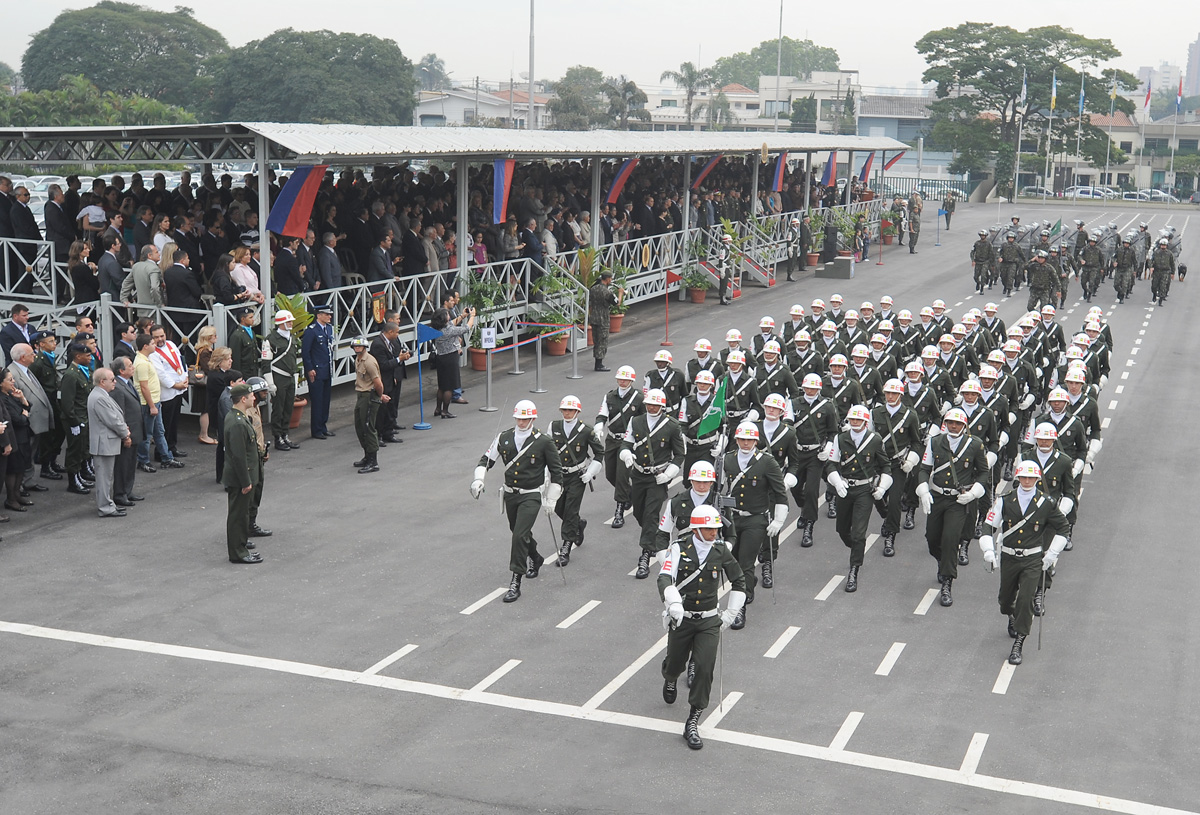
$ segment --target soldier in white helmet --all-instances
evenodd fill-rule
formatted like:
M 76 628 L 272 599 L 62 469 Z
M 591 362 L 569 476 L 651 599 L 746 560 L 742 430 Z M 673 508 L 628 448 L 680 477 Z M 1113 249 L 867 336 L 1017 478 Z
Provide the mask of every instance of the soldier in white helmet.
M 1008 660 L 1010 664 L 1017 665 L 1023 661 L 1022 647 L 1031 630 L 1035 599 L 1040 583 L 1053 567 L 1066 545 L 1067 521 L 1056 502 L 1037 487 L 1043 472 L 1034 461 L 1018 462 L 1015 472 L 1020 487 L 996 501 L 987 517 L 986 526 L 995 531 L 980 538 L 979 544 L 986 562 L 994 568 L 998 561 L 1002 572 L 998 597 L 1001 613 L 1008 617 L 1008 634 L 1015 639 Z
M 694 351 L 695 355 L 693 359 L 688 360 L 685 370 L 685 380 L 689 389 L 694 385 L 697 374 L 701 371 L 708 371 L 715 379 L 719 379 L 724 373 L 724 365 L 713 353 L 711 342 L 707 339 L 701 338 L 694 345 Z
M 795 397 L 799 390 L 795 379 L 789 367 L 784 363 L 780 344 L 774 340 L 770 340 L 764 347 L 760 357 L 761 363 L 756 370 L 756 388 L 760 394 L 778 393 L 790 399 Z
M 270 422 L 276 448 L 281 450 L 298 449 L 300 445 L 291 440 L 289 434 L 289 424 L 295 402 L 297 366 L 300 344 L 293 335 L 292 330 L 295 320 L 294 315 L 284 308 L 275 313 L 274 319 L 276 331 L 266 338 L 271 347 L 272 357 L 269 363 L 271 380 L 274 387 L 271 397 L 271 413 Z
M 743 350 L 731 351 L 727 360 L 727 370 L 725 384 L 725 405 L 728 435 L 732 436 L 737 424 L 743 421 L 756 421 L 761 414 L 761 400 L 754 375 L 746 370 L 746 355 Z
M 618 529 L 624 526 L 624 512 L 629 509 L 630 472 L 619 456 L 629 421 L 644 412 L 642 391 L 632 386 L 637 375 L 631 366 L 621 366 L 615 376 L 617 387 L 607 393 L 603 400 L 593 428 L 597 437 L 604 445 L 604 461 L 606 478 L 614 488 L 615 510 L 611 528 Z
M 826 369 L 826 362 L 817 352 L 813 345 L 810 332 L 806 329 L 800 329 L 792 339 L 792 346 L 787 354 L 786 361 L 795 381 L 799 384 L 809 373 L 823 374 Z
M 529 400 L 520 400 L 514 408 L 515 427 L 500 432 L 480 459 L 470 487 L 471 496 L 478 499 L 484 491 L 486 472 L 499 461 L 504 466 L 503 501 L 511 532 L 510 562 L 509 568 L 512 575 L 509 588 L 502 600 L 508 604 L 520 598 L 522 577 L 536 578 L 545 559 L 538 553 L 533 528 L 540 510 L 548 516 L 552 514 L 563 490 L 563 474 L 558 452 L 552 440 L 533 426 L 537 416 L 536 406 Z M 551 481 L 545 482 L 547 470 Z
M 673 366 L 673 358 L 670 352 L 664 349 L 656 352 L 653 360 L 655 367 L 647 372 L 643 380 L 643 393 L 652 389 L 661 390 L 666 398 L 666 407 L 669 414 L 674 415 L 678 410 L 680 404 L 688 391 L 688 386 L 684 379 L 683 373 Z
M 723 366 L 727 366 L 729 354 L 734 351 L 745 351 L 741 345 L 743 338 L 741 332 L 737 329 L 729 329 L 725 336 L 725 340 L 727 347 L 721 350 L 720 355 L 720 361 Z
M 689 528 L 690 518 L 694 509 L 700 506 L 708 506 L 718 510 L 718 495 L 714 487 L 716 479 L 716 468 L 710 461 L 700 460 L 692 464 L 688 472 L 688 487 L 664 503 L 656 538 L 657 555 L 663 557 L 672 540 Z M 721 536 L 724 540 L 731 541 L 735 540 L 734 525 L 728 518 L 723 518 L 723 531 Z
M 884 520 L 880 533 L 883 543 L 882 555 L 886 557 L 894 557 L 896 535 L 900 529 L 901 515 L 907 499 L 908 505 L 915 508 L 915 470 L 920 460 L 920 447 L 922 439 L 921 422 L 917 412 L 903 402 L 904 386 L 900 380 L 892 378 L 883 384 L 884 403 L 872 410 L 872 424 L 881 437 L 883 455 L 886 460 L 885 471 L 890 474 L 891 484 L 876 501 L 876 506 Z
M 666 410 L 666 396 L 660 389 L 650 389 L 644 397 L 645 414 L 634 417 L 629 423 L 621 446 L 620 458 L 631 471 L 630 508 L 641 530 L 639 540 L 641 550 L 636 573 L 637 579 L 644 579 L 649 576 L 650 561 L 656 551 L 655 539 L 663 503 L 667 498 L 669 484 L 680 471 L 686 451 L 684 437 L 679 425 Z
M 734 273 L 734 262 L 732 236 L 725 232 L 717 248 L 716 268 L 719 278 L 719 296 L 721 305 L 731 305 L 733 298 L 732 288 Z
M 847 416 L 848 428 L 835 437 L 828 465 L 827 480 L 836 492 L 838 505 L 837 520 L 837 531 L 845 546 L 850 549 L 849 571 L 844 589 L 848 592 L 856 592 L 858 573 L 864 559 L 867 530 L 871 518 L 872 500 L 881 500 L 891 486 L 893 479 L 880 435 L 870 428 L 871 414 L 865 405 L 859 404 L 851 407 Z
M 790 411 L 790 401 L 781 393 L 770 393 L 763 401 L 764 407 L 762 420 L 757 423 L 759 434 L 759 448 L 771 454 L 775 459 L 784 475 L 784 487 L 789 490 L 794 489 L 798 483 L 797 474 L 800 462 L 794 426 L 784 418 Z M 773 587 L 773 564 L 778 557 L 779 535 L 769 539 L 770 552 L 765 548 L 759 555 L 759 560 L 762 565 L 762 586 L 769 589 Z
M 582 547 L 587 521 L 580 518 L 580 509 L 586 487 L 599 476 L 603 468 L 603 447 L 596 435 L 593 427 L 580 419 L 582 404 L 576 396 L 568 395 L 561 400 L 559 409 L 563 418 L 550 423 L 550 437 L 558 452 L 563 472 L 563 490 L 554 510 L 562 520 L 557 566 L 568 565 L 573 545 Z
M 762 363 L 763 350 L 768 342 L 773 342 L 782 347 L 779 337 L 775 332 L 775 320 L 769 316 L 763 316 L 759 323 L 759 333 L 751 337 L 751 351 L 756 363 Z
M 693 383 L 693 392 L 683 401 L 678 413 L 678 420 L 684 435 L 687 449 L 684 466 L 685 472 L 690 472 L 692 465 L 698 461 L 710 460 L 719 453 L 719 446 L 724 442 L 723 426 L 718 422 L 715 429 L 700 428 L 706 416 L 716 408 L 714 397 L 716 381 L 712 373 L 706 370 L 698 372 Z M 709 424 L 717 420 L 711 418 Z M 685 477 L 685 487 L 688 482 Z
M 802 533 L 801 546 L 807 548 L 813 546 L 813 532 L 818 513 L 820 486 L 832 448 L 832 442 L 838 431 L 840 420 L 836 406 L 822 393 L 823 382 L 819 374 L 811 373 L 804 377 L 800 395 L 792 404 L 793 426 L 796 434 L 797 464 L 794 472 L 798 482 L 790 490 L 800 510 L 797 527 Z
M 781 344 L 784 348 L 788 348 L 794 341 L 795 336 L 798 331 L 808 329 L 809 325 L 804 307 L 799 304 L 794 304 L 789 311 L 790 320 L 784 323 L 781 335 L 782 340 Z

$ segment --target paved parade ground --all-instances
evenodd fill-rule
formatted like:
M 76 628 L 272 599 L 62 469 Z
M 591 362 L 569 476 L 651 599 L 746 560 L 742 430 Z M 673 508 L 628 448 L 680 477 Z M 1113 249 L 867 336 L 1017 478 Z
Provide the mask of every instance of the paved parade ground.
M 213 479 L 212 452 L 192 443 L 186 469 L 137 476 L 145 500 L 121 520 L 97 520 L 92 499 L 51 492 L 61 511 L 29 513 L 0 528 L 0 812 L 5 813 L 632 813 L 947 813 L 1200 812 L 1200 611 L 1195 601 L 1200 562 L 1194 523 L 1198 447 L 1189 406 L 1199 397 L 1196 278 L 1174 282 L 1165 308 L 1149 306 L 1149 281 L 1138 281 L 1130 302 L 1116 307 L 1110 280 L 1097 295 L 1113 331 L 1112 376 L 1099 398 L 1105 446 L 1085 484 L 1078 525 L 1019 668 L 1005 663 L 1011 643 L 996 601 L 998 573 L 988 573 L 974 543 L 949 609 L 936 604 L 935 563 L 925 549 L 923 517 L 897 537 L 897 555 L 885 560 L 873 533 L 856 594 L 843 592 L 848 553 L 822 512 L 809 550 L 788 522 L 771 590 L 759 589 L 744 630 L 727 632 L 698 753 L 680 739 L 688 701 L 662 702 L 659 666 L 666 643 L 654 581 L 630 577 L 639 553 L 635 522 L 611 530 L 612 488 L 601 478 L 583 501 L 588 536 L 564 570 L 553 567 L 551 529 L 542 516 L 534 530 L 547 564 L 514 605 L 499 602 L 508 578 L 509 532 L 499 509 L 497 468 L 478 502 L 467 493 L 473 467 L 519 398 L 534 398 L 545 430 L 564 394 L 578 395 L 590 420 L 613 380 L 580 355 L 581 380 L 569 380 L 570 358 L 546 362 L 543 394 L 533 396 L 532 353 L 523 376 L 495 375 L 494 413 L 482 413 L 483 379 L 467 376 L 469 406 L 380 452 L 381 473 L 358 476 L 348 385 L 335 393 L 334 438 L 271 454 L 260 522 L 275 534 L 257 543 L 266 563 L 252 568 L 229 565 L 224 542 L 225 494 Z M 1025 311 L 1026 294 L 974 296 L 968 254 L 978 229 L 997 223 L 996 205 L 961 206 L 938 247 L 931 201 L 916 256 L 894 245 L 859 266 L 853 281 L 782 280 L 770 291 L 750 285 L 732 307 L 671 302 L 675 363 L 682 368 L 700 335 L 719 348 L 728 327 L 750 335 L 764 313 L 783 323 L 790 305 L 841 292 L 848 308 L 887 294 L 913 312 L 940 296 L 954 316 L 994 298 L 1007 324 Z M 1100 224 L 1174 226 L 1183 233 L 1183 262 L 1200 270 L 1200 211 L 1019 203 L 999 215 Z M 660 306 L 639 305 L 611 341 L 607 365 L 647 370 L 662 338 Z M 1087 307 L 1074 280 L 1061 319 L 1069 334 L 1081 327 Z M 401 423 L 417 421 L 412 401 L 401 408 Z

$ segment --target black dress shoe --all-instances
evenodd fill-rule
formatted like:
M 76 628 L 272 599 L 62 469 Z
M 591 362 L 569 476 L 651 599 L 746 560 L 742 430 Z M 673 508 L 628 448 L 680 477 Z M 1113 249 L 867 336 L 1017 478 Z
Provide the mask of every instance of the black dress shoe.
M 165 469 L 177 469 L 185 467 L 184 463 L 175 459 L 170 459 L 162 462 L 162 467 Z
M 63 476 L 59 473 L 46 467 L 43 467 L 40 473 L 39 477 L 43 479 L 52 480 L 61 480 Z
M 179 450 L 171 449 L 170 452 L 174 458 L 186 458 L 188 455 L 188 453 Z
M 243 558 L 230 558 L 230 563 L 241 564 L 255 564 L 263 562 L 263 559 L 259 554 L 253 553 Z
M 48 488 L 42 485 L 34 483 L 26 484 L 25 490 L 36 492 L 41 492 L 48 491 Z
M 145 500 L 145 497 L 140 495 L 130 493 L 126 497 L 129 501 L 137 502 Z
M 134 506 L 134 502 L 126 498 L 120 497 L 122 498 L 114 498 L 114 502 L 117 506 L 126 507 L 130 507 Z
M 251 541 L 246 541 L 245 548 L 252 553 L 257 553 L 257 548 L 255 543 Z
M 249 533 L 249 537 L 269 537 L 273 535 L 272 531 L 264 529 L 256 523 L 250 526 Z
M 125 509 L 119 508 L 117 510 L 111 513 L 99 513 L 100 517 L 104 518 L 121 517 L 126 517 L 127 513 Z
M 327 434 L 323 433 L 315 433 L 311 435 L 311 438 L 318 440 L 327 440 Z
M 407 426 L 403 425 L 397 425 L 395 426 L 397 430 L 404 430 L 408 429 Z
M 403 443 L 404 440 L 395 436 L 391 436 L 381 440 L 381 443 L 396 444 Z
M 3 506 L 7 509 L 12 511 L 21 512 L 27 512 L 26 508 L 22 504 L 9 502 L 5 502 Z
M 82 485 L 84 483 L 74 478 L 67 488 L 67 491 L 71 493 L 83 495 L 90 495 L 90 489 Z
M 143 463 L 139 462 L 137 465 L 137 470 L 147 473 L 153 473 L 157 472 L 157 468 L 148 463 Z
M 328 430 L 324 431 L 325 435 L 329 437 L 334 437 L 337 435 L 334 431 L 326 429 Z

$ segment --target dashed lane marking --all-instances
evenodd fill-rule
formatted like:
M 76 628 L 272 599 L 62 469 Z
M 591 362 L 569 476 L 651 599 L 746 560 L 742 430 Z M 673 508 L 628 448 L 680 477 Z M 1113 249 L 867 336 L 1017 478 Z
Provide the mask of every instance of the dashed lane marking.
M 969 745 L 959 771 L 965 775 L 974 775 L 977 771 L 980 760 L 988 739 L 988 734 L 980 733 L 975 733 Z
M 1131 349 L 1131 354 L 1135 355 L 1139 352 L 1140 348 L 1136 347 L 1135 347 Z
M 928 611 L 931 607 L 938 594 L 938 590 L 931 588 L 926 593 L 914 611 L 914 615 L 926 615 Z
M 1114 393 L 1118 395 L 1122 394 L 1124 389 L 1124 385 L 1119 385 L 1115 387 L 1115 389 Z
M 473 692 L 480 692 L 484 691 L 520 664 L 522 660 L 514 659 L 510 659 L 503 665 L 494 671 L 470 689 Z
M 830 750 L 838 752 L 844 751 L 848 743 L 862 719 L 864 715 L 862 712 L 852 711 L 847 716 L 839 730 L 830 745 Z
M 765 658 L 773 659 L 777 657 L 791 641 L 800 630 L 800 626 L 789 626 L 766 652 L 764 655 Z
M 1106 417 L 1102 420 L 1101 425 L 1102 429 L 1107 429 L 1109 426 L 1111 421 L 1111 417 Z
M 869 552 L 872 546 L 880 537 L 880 535 L 876 533 L 872 533 L 866 538 L 864 552 Z
M 601 601 L 595 600 L 591 600 L 586 603 L 578 610 L 559 623 L 555 628 L 562 629 L 567 629 L 572 625 L 591 611 L 601 604 Z
M 996 680 L 992 689 L 992 694 L 1005 695 L 1015 671 L 1015 666 L 1006 661 L 1003 665 Z
M 906 643 L 897 642 L 892 645 L 875 672 L 879 676 L 888 676 L 906 646 Z
M 417 649 L 418 646 L 414 644 L 408 644 L 403 647 L 392 654 L 376 663 L 362 673 L 363 677 L 372 676 L 377 674 L 411 652 Z
M 824 601 L 828 599 L 841 583 L 844 579 L 844 575 L 837 575 L 831 579 L 815 598 L 815 600 Z
M 1111 411 L 1116 409 L 1118 402 L 1118 400 L 1112 400 L 1107 408 Z
M 1131 372 L 1126 371 L 1122 373 L 1121 379 L 1126 380 L 1129 378 L 1129 373 Z
M 471 615 L 498 597 L 502 595 L 507 591 L 507 587 L 501 587 L 494 590 L 479 600 L 462 610 L 459 614 L 467 615 Z
M 1140 338 L 1136 339 L 1135 340 L 1135 345 L 1140 345 L 1144 341 Z
M 735 691 L 728 693 L 714 711 L 701 723 L 700 727 L 702 731 L 711 731 L 717 728 L 720 723 L 733 707 L 744 695 L 740 692 Z

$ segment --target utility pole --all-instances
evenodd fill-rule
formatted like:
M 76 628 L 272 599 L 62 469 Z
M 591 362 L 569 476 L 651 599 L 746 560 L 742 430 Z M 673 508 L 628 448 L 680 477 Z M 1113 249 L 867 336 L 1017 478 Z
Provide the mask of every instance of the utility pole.
M 773 132 L 778 132 L 780 107 L 782 103 L 781 94 L 781 76 L 782 44 L 783 18 L 783 0 L 780 0 L 779 31 L 779 35 L 777 43 L 777 62 L 776 85 L 776 106 L 774 119 Z
M 528 109 L 527 130 L 537 130 L 537 123 L 535 110 L 534 91 L 535 77 L 534 70 L 535 42 L 534 33 L 534 22 L 535 0 L 530 0 L 529 58 L 528 97 Z

